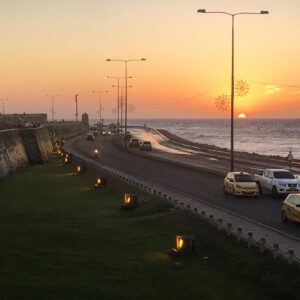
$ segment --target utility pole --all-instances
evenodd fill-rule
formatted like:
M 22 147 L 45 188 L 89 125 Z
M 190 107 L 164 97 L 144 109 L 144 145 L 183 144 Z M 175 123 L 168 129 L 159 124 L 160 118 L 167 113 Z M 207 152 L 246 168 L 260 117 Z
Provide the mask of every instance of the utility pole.
M 51 97 L 51 107 L 50 111 L 52 115 L 52 122 L 54 122 L 54 113 L 55 115 L 54 106 L 54 98 L 59 96 L 58 94 L 56 95 L 46 95 L 46 97 Z

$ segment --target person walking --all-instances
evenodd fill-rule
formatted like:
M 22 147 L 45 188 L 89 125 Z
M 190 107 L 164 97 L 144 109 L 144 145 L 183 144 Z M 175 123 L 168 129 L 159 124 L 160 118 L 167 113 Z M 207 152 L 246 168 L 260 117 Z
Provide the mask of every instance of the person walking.
M 287 154 L 287 159 L 289 163 L 289 168 L 291 171 L 292 167 L 292 162 L 294 158 L 292 152 L 293 151 L 289 151 L 288 156 Z

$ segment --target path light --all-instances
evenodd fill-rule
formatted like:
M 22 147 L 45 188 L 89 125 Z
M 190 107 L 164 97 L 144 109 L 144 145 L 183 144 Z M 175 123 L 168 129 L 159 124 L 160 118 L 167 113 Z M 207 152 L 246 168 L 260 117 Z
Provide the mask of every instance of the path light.
M 95 188 L 101 188 L 106 186 L 107 184 L 107 179 L 103 177 L 99 177 L 99 175 L 96 179 L 96 183 L 94 185 Z
M 176 248 L 172 248 L 170 252 L 172 256 L 173 255 L 187 255 L 194 254 L 194 256 L 196 252 L 194 240 L 193 236 L 189 235 L 176 235 Z
M 72 161 L 72 154 L 70 154 L 66 153 L 64 158 L 64 162 L 65 166 L 66 164 L 70 164 Z
M 87 169 L 86 165 L 77 164 L 76 167 L 76 172 L 77 174 L 85 172 Z
M 133 194 L 124 194 L 122 209 L 133 209 L 137 207 L 138 205 L 138 199 L 137 195 Z

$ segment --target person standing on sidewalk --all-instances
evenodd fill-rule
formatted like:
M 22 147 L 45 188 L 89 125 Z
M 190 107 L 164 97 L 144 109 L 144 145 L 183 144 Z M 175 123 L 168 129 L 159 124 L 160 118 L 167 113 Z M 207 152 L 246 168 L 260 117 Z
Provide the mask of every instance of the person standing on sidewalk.
M 292 162 L 294 158 L 292 152 L 293 151 L 289 151 L 288 156 L 287 154 L 287 159 L 289 163 L 289 168 L 291 171 L 292 167 Z

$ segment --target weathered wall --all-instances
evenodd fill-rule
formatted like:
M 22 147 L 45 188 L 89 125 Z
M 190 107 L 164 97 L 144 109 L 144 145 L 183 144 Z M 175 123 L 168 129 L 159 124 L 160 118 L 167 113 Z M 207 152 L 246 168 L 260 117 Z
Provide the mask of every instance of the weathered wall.
M 41 163 L 49 160 L 50 156 L 52 152 L 52 144 L 50 140 L 47 128 L 39 127 L 40 128 L 20 129 L 12 129 L 8 130 L 0 131 L 0 178 L 4 177 L 10 173 L 13 173 L 20 169 L 24 168 L 30 163 Z
M 89 128 L 88 123 L 82 122 L 65 122 L 61 123 L 53 123 L 46 125 L 48 129 L 50 137 L 55 139 L 55 137 L 59 138 L 63 137 L 65 138 L 69 138 L 77 136 L 83 134 L 87 132 Z
M 13 129 L 9 130 L 0 131 L 0 178 L 5 176 L 27 166 L 29 163 L 28 159 L 19 130 Z

